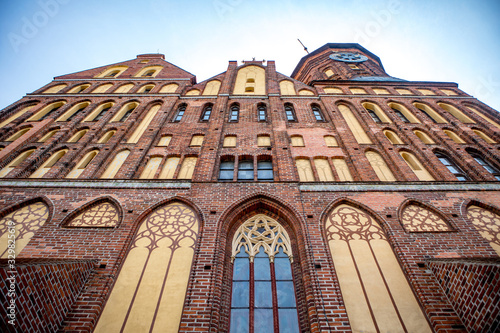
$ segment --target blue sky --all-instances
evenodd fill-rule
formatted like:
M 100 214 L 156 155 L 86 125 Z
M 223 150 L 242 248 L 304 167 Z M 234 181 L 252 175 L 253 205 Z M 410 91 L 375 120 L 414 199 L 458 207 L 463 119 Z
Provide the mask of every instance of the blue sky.
M 438 81 L 457 82 L 460 88 L 500 111 L 500 0 L 383 0 L 377 1 L 347 0 L 207 0 L 201 1 L 143 0 L 139 1 L 111 0 L 38 0 L 12 1 L 2 0 L 0 6 L 0 62 L 3 75 L 0 76 L 0 110 L 51 81 L 53 77 L 135 58 L 137 54 L 161 52 L 166 55 L 166 60 L 196 75 L 199 82 L 225 71 L 229 60 L 263 59 L 276 61 L 277 71 L 289 76 L 297 63 L 306 54 L 296 39 L 299 38 L 312 51 L 329 42 L 358 42 L 372 52 L 380 57 L 389 75 L 412 81 Z

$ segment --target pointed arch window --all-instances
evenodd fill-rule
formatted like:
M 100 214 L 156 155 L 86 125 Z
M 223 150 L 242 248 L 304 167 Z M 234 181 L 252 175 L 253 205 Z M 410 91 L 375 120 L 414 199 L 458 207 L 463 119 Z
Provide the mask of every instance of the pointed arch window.
M 444 166 L 460 181 L 465 181 L 469 180 L 465 173 L 447 156 L 441 153 L 435 153 L 435 155 Z
M 367 151 L 365 155 L 380 181 L 396 181 L 395 177 L 389 168 L 387 164 L 381 155 L 376 152 L 372 151 Z
M 118 113 L 109 121 L 112 122 L 123 122 L 128 119 L 129 116 L 134 112 L 138 105 L 138 103 L 134 102 L 130 103 L 128 103 L 122 107 Z
M 265 122 L 267 119 L 267 109 L 265 105 L 263 104 L 259 104 L 257 108 L 258 112 L 258 121 L 263 122 Z
M 292 104 L 288 103 L 286 103 L 284 107 L 285 109 L 285 113 L 287 121 L 294 122 L 296 121 L 296 118 L 295 111 Z
M 246 221 L 235 233 L 232 244 L 232 256 L 233 270 L 230 329 L 230 333 L 249 332 L 252 327 L 254 332 L 279 332 L 296 333 L 300 332 L 292 269 L 291 265 L 293 258 L 289 236 L 286 231 L 278 222 L 263 214 L 259 214 Z
M 230 109 L 229 122 L 238 122 L 239 118 L 239 113 L 240 109 L 238 104 L 233 104 Z
M 316 120 L 316 121 L 321 122 L 325 121 L 323 115 L 319 106 L 314 104 L 314 105 L 311 106 L 312 111 Z
M 187 105 L 186 104 L 182 104 L 178 107 L 176 115 L 174 119 L 174 122 L 180 122 L 182 119 L 186 109 Z
M 212 104 L 208 104 L 204 107 L 201 119 L 201 121 L 209 121 L 210 117 L 212 112 L 213 106 Z
M 435 180 L 421 163 L 413 154 L 406 152 L 400 152 L 400 154 L 411 169 L 421 182 L 422 181 L 433 181 Z
M 0 171 L 0 178 L 2 178 L 8 175 L 13 169 L 19 165 L 25 160 L 33 153 L 35 152 L 35 149 L 31 149 L 26 151 L 22 153 L 1 170 Z

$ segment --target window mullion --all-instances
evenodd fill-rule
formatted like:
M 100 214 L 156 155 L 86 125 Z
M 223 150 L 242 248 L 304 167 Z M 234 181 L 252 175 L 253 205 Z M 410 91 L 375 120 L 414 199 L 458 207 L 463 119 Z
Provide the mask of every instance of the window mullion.
M 270 261 L 271 277 L 272 298 L 273 308 L 273 316 L 274 328 L 274 332 L 279 332 L 279 320 L 278 305 L 277 292 L 276 281 L 275 270 L 274 261 Z
M 250 281 L 249 286 L 249 291 L 250 295 L 249 300 L 249 333 L 254 333 L 254 318 L 255 296 L 255 291 L 254 266 L 254 262 L 252 259 L 249 264 L 249 277 Z

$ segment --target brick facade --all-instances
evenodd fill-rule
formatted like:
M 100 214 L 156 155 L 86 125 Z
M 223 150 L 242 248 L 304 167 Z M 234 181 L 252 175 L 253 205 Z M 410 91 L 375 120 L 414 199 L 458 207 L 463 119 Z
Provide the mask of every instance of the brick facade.
M 58 77 L 54 81 L 4 109 L 0 114 L 0 121 L 4 121 L 30 104 L 35 106 L 0 128 L 0 169 L 7 167 L 22 151 L 36 150 L 0 180 L 0 219 L 29 202 L 39 201 L 48 206 L 50 218 L 34 235 L 18 257 L 19 265 L 24 260 L 85 260 L 90 275 L 81 289 L 70 292 L 77 297 L 52 326 L 62 331 L 87 332 L 94 329 L 141 223 L 156 208 L 172 202 L 181 202 L 195 210 L 201 223 L 178 332 L 224 332 L 229 330 L 232 276 L 231 240 L 239 225 L 256 213 L 263 213 L 278 221 L 290 235 L 294 259 L 292 266 L 301 332 L 352 331 L 324 229 L 327 216 L 339 204 L 348 204 L 370 214 L 383 230 L 430 326 L 436 332 L 474 332 L 486 314 L 469 308 L 463 311 L 458 287 L 448 288 L 459 275 L 436 259 L 466 260 L 477 281 L 485 278 L 482 260 L 494 260 L 487 266 L 498 270 L 497 253 L 467 217 L 467 208 L 473 203 L 498 214 L 500 203 L 500 187 L 494 176 L 476 161 L 471 153 L 480 156 L 494 169 L 500 168 L 500 144 L 487 142 L 472 130 L 479 130 L 496 142 L 500 141 L 499 127 L 489 121 L 500 122 L 497 112 L 460 90 L 456 83 L 412 82 L 395 79 L 386 74 L 379 58 L 357 44 L 327 44 L 302 59 L 290 78 L 276 71 L 274 62 L 249 61 L 241 66 L 230 60 L 227 71 L 198 84 L 195 76 L 165 61 L 163 55 L 143 55 L 125 62 Z M 65 223 L 97 202 L 110 202 L 116 209 L 120 219 L 114 228 L 70 228 Z M 402 210 L 410 203 L 429 209 L 450 227 L 444 232 L 406 232 L 401 221 Z M 238 70 L 249 65 L 265 70 L 266 95 L 233 95 Z M 246 159 L 254 162 L 254 179 L 258 180 L 258 161 L 272 161 L 274 181 L 237 181 L 238 163 Z M 395 182 L 381 182 L 364 154 L 369 151 L 377 152 L 384 160 L 395 177 Z M 360 145 L 338 106 L 347 105 L 372 143 Z M 436 181 L 420 181 L 400 152 L 413 153 Z M 112 180 L 100 178 L 117 153 L 125 149 L 131 152 Z M 41 179 L 29 178 L 55 151 L 68 150 Z M 310 160 L 315 181 L 301 183 L 295 161 L 298 157 Z M 145 118 L 153 105 L 161 106 L 136 144 L 127 140 Z M 95 149 L 100 152 L 87 165 L 78 179 L 65 178 L 85 154 Z M 333 60 L 328 56 L 334 52 L 348 52 L 366 55 L 367 60 L 355 63 L 358 69 L 351 68 L 352 63 Z M 436 156 L 436 152 L 446 154 L 469 178 L 461 183 Z M 220 165 L 225 160 L 235 160 L 235 181 L 218 181 Z M 367 102 L 377 105 L 392 122 L 376 123 L 362 105 Z M 115 105 L 97 122 L 83 122 L 93 109 L 109 101 Z M 64 105 L 43 120 L 26 121 L 35 114 L 55 101 L 65 101 Z M 192 179 L 179 179 L 181 165 L 190 156 L 198 158 Z M 123 105 L 133 101 L 140 104 L 124 122 L 110 122 Z M 333 175 L 333 181 L 322 182 L 314 158 L 326 159 Z M 172 179 L 158 179 L 169 157 L 179 157 L 179 162 Z M 149 159 L 161 156 L 161 161 L 153 179 L 140 179 Z M 344 160 L 354 181 L 344 183 L 333 163 L 338 157 Z M 68 121 L 55 121 L 76 104 L 85 101 L 91 104 Z M 395 103 L 406 108 L 419 122 L 404 122 L 388 104 Z M 435 123 L 413 103 L 424 103 L 447 121 Z M 466 124 L 441 107 L 442 103 L 452 105 L 474 122 Z M 115 78 L 95 78 L 112 66 L 127 66 L 126 70 Z M 163 66 L 155 77 L 134 77 L 145 66 Z M 204 87 L 213 79 L 221 83 L 218 95 L 203 95 Z M 296 95 L 282 95 L 279 89 L 281 80 L 293 82 Z M 25 126 L 32 126 L 29 132 L 13 142 L 4 141 Z M 383 130 L 392 130 L 404 144 L 392 144 L 384 134 Z M 292 103 L 296 121 L 287 121 L 284 103 Z M 271 147 L 258 147 L 258 135 L 270 135 Z M 230 122 L 230 106 L 239 104 L 238 122 Z M 114 85 L 104 93 L 92 94 L 92 90 L 105 82 Z M 204 135 L 202 147 L 189 146 L 193 135 Z M 424 144 L 413 130 L 425 132 L 435 144 Z M 224 137 L 236 135 L 236 147 L 223 147 Z M 89 131 L 77 142 L 66 141 L 82 128 Z M 209 121 L 200 120 L 207 103 L 213 104 Z M 266 121 L 258 121 L 258 105 L 266 105 Z M 127 93 L 112 92 L 127 82 L 135 86 Z M 304 146 L 291 146 L 292 135 L 302 135 Z M 107 143 L 96 143 L 109 130 L 117 131 Z M 323 139 L 326 135 L 335 137 L 338 147 L 328 147 Z M 324 119 L 318 121 L 311 110 L 313 104 L 319 106 Z M 42 93 L 48 88 L 62 83 L 67 85 L 56 93 Z M 162 93 L 160 88 L 171 83 L 179 85 L 174 92 Z M 454 131 L 465 143 L 454 142 L 443 130 Z M 157 146 L 163 134 L 172 136 L 169 146 Z M 182 103 L 188 105 L 180 122 L 174 120 Z M 91 84 L 80 93 L 67 93 L 79 84 Z M 60 130 L 45 142 L 37 141 L 54 128 Z M 149 93 L 136 93 L 145 84 L 156 85 Z M 366 94 L 352 94 L 351 88 L 363 89 Z M 331 69 L 335 75 L 327 78 L 325 69 Z M 432 91 L 435 95 L 423 95 L 423 88 Z M 374 89 L 386 89 L 387 94 L 377 94 Z M 191 89 L 198 89 L 201 95 L 190 95 Z M 300 94 L 305 89 L 313 95 Z M 410 94 L 399 94 L 405 88 Z

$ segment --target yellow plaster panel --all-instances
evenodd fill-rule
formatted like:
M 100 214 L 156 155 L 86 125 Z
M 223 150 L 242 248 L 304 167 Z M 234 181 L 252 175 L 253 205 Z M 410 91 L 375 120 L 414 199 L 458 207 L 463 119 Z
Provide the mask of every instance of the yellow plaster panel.
M 221 82 L 217 80 L 212 80 L 207 83 L 203 92 L 203 95 L 217 95 L 219 91 L 221 84 Z
M 200 91 L 196 89 L 193 89 L 189 91 L 186 94 L 186 96 L 193 96 L 200 95 Z
M 307 159 L 297 159 L 296 161 L 296 165 L 299 176 L 300 181 L 302 182 L 306 182 L 315 181 L 310 161 Z
M 488 241 L 492 247 L 497 253 L 500 257 L 500 215 L 497 214 L 489 210 L 476 206 L 472 205 L 467 208 L 467 216 L 482 237 Z
M 446 89 L 441 89 L 441 91 L 445 94 L 449 96 L 454 96 L 458 95 L 455 91 Z
M 186 206 L 180 203 L 173 203 L 157 209 L 147 217 L 141 225 L 133 242 L 134 246 L 129 252 L 118 277 L 94 332 L 142 332 L 157 331 L 173 333 L 178 331 L 193 257 L 193 247 L 196 241 L 199 228 L 199 222 L 194 212 Z M 179 246 L 174 247 L 174 240 Z
M 361 283 L 359 279 L 353 259 L 351 255 L 348 243 L 344 241 L 335 241 L 331 240 L 329 244 L 332 257 L 342 293 L 343 298 L 351 327 L 354 332 L 376 332 L 376 329 L 371 319 L 370 308 L 365 298 Z
M 141 174 L 140 179 L 153 179 L 160 164 L 162 160 L 162 157 L 151 157 L 146 166 Z
M 67 86 L 66 84 L 60 84 L 51 87 L 42 92 L 43 94 L 52 93 L 56 93 L 58 92 Z
M 161 66 L 147 66 L 143 68 L 134 75 L 134 77 L 154 77 L 158 75 L 158 73 L 164 68 Z M 146 74 L 152 71 L 155 71 L 151 74 Z
M 371 141 L 363 129 L 361 125 L 352 112 L 349 107 L 343 105 L 339 105 L 338 107 L 343 117 L 347 123 L 356 140 L 360 144 L 371 144 Z
M 350 88 L 351 93 L 354 94 L 366 94 L 366 91 L 364 89 L 360 88 Z
M 128 140 L 127 143 L 137 143 L 140 138 L 143 134 L 159 110 L 160 109 L 160 105 L 154 105 L 143 119 L 132 135 Z
M 15 227 L 15 246 L 14 251 L 16 256 L 23 250 L 38 229 L 47 221 L 49 214 L 48 206 L 41 202 L 37 202 L 21 208 L 3 217 L 0 221 L 0 258 L 8 258 L 9 254 L 8 247 L 9 243 L 9 236 L 8 227 Z
M 195 167 L 197 161 L 197 157 L 186 157 L 183 162 L 180 170 L 178 175 L 178 179 L 191 179 L 193 175 Z
M 444 130 L 444 133 L 449 137 L 455 142 L 460 144 L 464 144 L 466 142 L 460 138 L 457 134 L 453 132 L 448 130 Z
M 449 104 L 443 103 L 438 103 L 439 106 L 450 113 L 451 114 L 456 118 L 462 122 L 465 123 L 475 123 L 475 121 L 474 121 L 467 116 L 461 111 L 459 110 L 455 107 Z
M 314 93 L 309 90 L 305 89 L 301 89 L 303 90 L 299 90 L 299 95 L 306 95 L 311 96 L 309 95 L 314 95 Z
M 119 87 L 119 88 L 114 91 L 114 93 L 126 93 L 130 91 L 134 86 L 134 84 L 126 84 Z
M 114 178 L 116 174 L 119 170 L 130 153 L 130 151 L 128 150 L 123 150 L 116 155 L 113 160 L 109 165 L 106 170 L 101 176 L 100 178 L 110 178 L 108 179 Z
M 388 90 L 383 88 L 373 88 L 373 91 L 378 95 L 385 95 L 390 94 Z
M 101 85 L 94 89 L 91 93 L 103 93 L 107 91 L 112 85 L 113 84 L 105 84 Z
M 169 157 L 163 167 L 161 172 L 159 176 L 159 179 L 173 179 L 176 170 L 180 159 L 179 157 Z
M 117 73 L 112 76 L 112 77 L 116 77 L 115 78 L 122 74 L 128 67 L 126 66 L 114 66 L 104 70 L 104 71 L 95 76 L 97 78 L 102 78 L 108 76 L 109 76 L 110 73 Z
M 347 164 L 344 159 L 341 159 L 337 158 L 332 160 L 334 166 L 340 181 L 353 181 L 353 179 L 348 167 Z
M 271 145 L 271 143 L 270 136 L 266 135 L 260 135 L 262 136 L 258 136 L 257 141 L 257 145 L 260 147 L 270 147 Z
M 396 89 L 397 92 L 402 95 L 411 95 L 414 94 L 410 91 L 406 89 Z
M 498 128 L 500 128 L 500 125 L 497 123 L 493 121 L 489 118 L 487 117 L 477 110 L 471 107 L 466 107 L 470 110 L 487 121 L 494 126 Z M 2 127 L 1 125 L 0 127 Z
M 234 87 L 233 94 L 238 95 L 244 95 L 248 94 L 253 95 L 265 95 L 266 93 L 265 70 L 258 66 L 254 66 L 250 65 L 244 67 L 239 70 L 236 79 Z
M 326 94 L 343 94 L 343 93 L 342 89 L 338 88 L 328 87 L 323 89 Z
M 394 181 L 396 180 L 394 176 L 384 160 L 378 153 L 371 151 L 369 151 L 365 154 L 370 164 L 377 175 L 380 181 Z
M 14 120 L 18 118 L 34 107 L 36 105 L 32 105 L 27 107 L 26 107 L 21 110 L 5 120 L 1 123 L 0 124 L 0 129 Z
M 316 158 L 315 157 L 314 162 L 319 178 L 320 181 L 333 181 L 335 180 L 330 166 L 327 159 L 321 158 Z
M 168 84 L 162 87 L 159 92 L 162 93 L 175 93 L 179 85 L 175 83 L 170 83 L 172 84 Z
M 436 94 L 432 91 L 428 89 L 417 89 L 418 91 L 424 95 L 434 95 Z
M 373 250 L 374 254 L 389 288 L 391 294 L 405 326 L 408 332 L 424 333 L 425 332 L 432 332 L 424 315 L 417 301 L 414 296 L 410 287 L 388 242 L 383 240 L 371 240 L 370 245 Z

